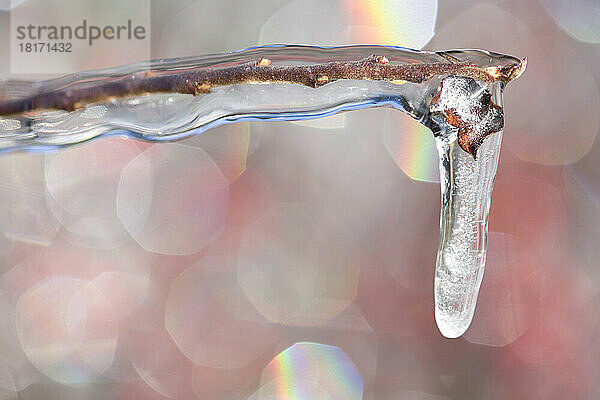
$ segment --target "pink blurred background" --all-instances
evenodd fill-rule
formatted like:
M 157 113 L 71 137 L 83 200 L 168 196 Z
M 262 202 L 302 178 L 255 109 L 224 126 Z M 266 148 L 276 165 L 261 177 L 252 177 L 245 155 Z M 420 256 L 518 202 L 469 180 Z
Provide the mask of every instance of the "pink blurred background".
M 473 323 L 463 338 L 451 340 L 441 337 L 433 317 L 433 275 L 438 238 L 439 192 L 436 149 L 427 130 L 396 110 L 378 109 L 356 111 L 309 122 L 246 122 L 220 127 L 176 144 L 152 144 L 117 138 L 104 139 L 51 154 L 0 155 L 0 399 L 371 399 L 375 400 L 510 399 L 600 399 L 600 351 L 595 339 L 600 332 L 600 175 L 599 112 L 600 4 L 591 0 L 472 1 L 468 0 L 302 0 L 206 1 L 176 0 L 151 3 L 152 58 L 199 55 L 270 43 L 330 45 L 357 44 L 389 44 L 421 49 L 480 48 L 529 58 L 528 71 L 505 90 L 506 129 L 491 209 L 488 262 Z M 0 54 L 7 54 L 10 2 L 0 1 Z M 10 79 L 8 59 L 1 57 L 0 74 Z M 120 54 L 97 54 L 119 66 Z

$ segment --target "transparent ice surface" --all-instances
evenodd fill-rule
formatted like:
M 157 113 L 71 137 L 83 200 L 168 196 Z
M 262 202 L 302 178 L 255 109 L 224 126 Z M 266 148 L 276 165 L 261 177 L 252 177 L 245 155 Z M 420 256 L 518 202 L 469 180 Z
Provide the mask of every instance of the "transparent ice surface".
M 479 50 L 454 50 L 443 52 L 422 52 L 387 46 L 354 46 L 335 48 L 323 48 L 299 46 L 270 46 L 222 55 L 157 61 L 95 72 L 85 72 L 43 82 L 0 82 L 0 119 L 0 152 L 23 151 L 42 151 L 79 143 L 102 136 L 121 135 L 152 141 L 171 141 L 197 134 L 217 125 L 253 119 L 300 120 L 317 118 L 348 110 L 387 105 L 407 113 L 429 128 L 435 136 L 439 153 L 442 196 L 441 233 L 435 279 L 436 320 L 442 334 L 447 337 L 459 337 L 467 328 L 472 318 L 485 263 L 488 213 L 500 146 L 503 117 L 501 98 L 504 84 L 520 75 L 524 66 L 520 59 Z M 183 81 L 194 73 L 253 65 L 310 67 L 319 64 L 364 60 L 370 57 L 392 66 L 439 66 L 421 80 L 369 79 L 349 71 L 349 79 L 339 78 L 315 88 L 294 83 L 267 80 L 237 82 L 212 86 L 195 95 L 179 93 L 170 86 L 166 93 L 143 93 L 126 96 L 105 96 L 98 101 L 85 101 L 73 111 L 58 109 L 36 109 L 14 114 L 2 111 L 25 104 L 24 109 L 31 109 L 29 99 L 40 94 L 60 103 L 60 99 L 99 88 L 119 89 L 134 86 L 159 76 L 162 84 Z M 456 65 L 466 65 L 467 76 L 443 72 Z
M 444 336 L 451 338 L 459 337 L 467 330 L 473 317 L 479 289 L 483 276 L 486 258 L 488 217 L 493 185 L 496 174 L 502 136 L 501 130 L 486 138 L 478 150 L 476 159 L 459 147 L 454 131 L 448 135 L 440 135 L 436 137 L 439 159 L 441 193 L 440 238 L 435 277 L 435 314 L 437 325 Z M 485 124 L 497 119 L 493 123 L 504 124 L 494 112 L 488 112 L 483 118 L 475 109 L 483 101 L 475 97 L 478 90 L 485 90 L 484 86 L 475 85 L 459 97 L 449 102 L 465 114 L 474 118 L 473 124 Z M 502 87 L 492 86 L 488 90 L 494 105 L 502 106 Z M 454 86 L 453 94 L 461 94 Z
M 435 314 L 437 325 L 444 336 L 451 338 L 459 337 L 467 330 L 473 317 L 479 289 L 483 276 L 486 257 L 488 216 L 493 185 L 496 173 L 501 142 L 502 132 L 498 132 L 487 139 L 479 150 L 479 156 L 476 160 L 459 148 L 456 141 L 449 141 L 441 138 L 436 140 L 440 159 L 440 167 L 442 206 L 440 221 L 440 241 L 437 259 L 435 278 Z

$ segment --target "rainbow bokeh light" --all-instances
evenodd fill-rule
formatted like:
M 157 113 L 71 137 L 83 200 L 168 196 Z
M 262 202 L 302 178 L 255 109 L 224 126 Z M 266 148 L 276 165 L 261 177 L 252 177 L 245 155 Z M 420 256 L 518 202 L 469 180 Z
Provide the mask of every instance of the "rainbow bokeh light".
M 354 43 L 363 43 L 402 46 L 411 48 L 420 49 L 434 36 L 434 31 L 437 14 L 437 0 L 377 0 L 373 1 L 351 0 L 344 0 L 345 6 L 350 18 L 351 38 Z
M 428 182 L 439 182 L 439 174 L 437 162 L 437 151 L 435 146 L 435 142 L 430 130 L 415 120 L 394 110 L 388 110 L 385 115 L 383 133 L 383 140 L 386 148 L 400 169 L 410 178 L 414 180 Z
M 342 0 L 323 2 L 319 0 L 296 0 L 287 4 L 269 18 L 262 26 L 259 44 L 276 43 L 289 43 L 322 45 L 371 44 L 392 45 L 420 49 L 433 38 L 437 14 L 437 0 Z
M 258 394 L 258 399 L 291 400 L 301 400 L 305 399 L 318 400 L 354 400 L 362 399 L 363 389 L 363 379 L 353 363 L 339 347 L 311 342 L 299 342 L 289 347 L 274 358 L 264 369 L 261 382 L 262 386 Z

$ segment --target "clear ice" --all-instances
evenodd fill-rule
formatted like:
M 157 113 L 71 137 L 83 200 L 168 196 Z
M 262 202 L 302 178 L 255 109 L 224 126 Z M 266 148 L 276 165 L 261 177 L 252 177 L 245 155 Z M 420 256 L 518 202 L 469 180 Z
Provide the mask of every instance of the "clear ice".
M 497 168 L 502 136 L 501 130 L 487 137 L 478 150 L 476 159 L 459 147 L 455 129 L 451 129 L 449 134 L 436 136 L 439 159 L 441 192 L 440 241 L 436 265 L 434 290 L 435 300 L 435 317 L 439 330 L 445 337 L 454 338 L 461 336 L 468 328 L 473 317 L 480 285 L 483 277 L 486 255 L 488 217 L 494 180 Z M 482 102 L 480 98 L 469 96 L 467 91 L 464 96 L 454 100 L 466 106 L 465 113 L 471 113 L 475 104 Z M 495 92 L 493 98 L 495 104 L 501 106 L 501 87 L 491 87 Z M 488 122 L 501 128 L 503 121 L 498 117 L 489 117 L 489 112 L 486 118 Z M 475 83 L 475 91 L 484 89 Z M 482 123 L 481 118 L 476 118 L 478 123 Z
M 268 65 L 299 66 L 364 59 L 375 56 L 391 65 L 436 64 L 465 64 L 485 73 L 490 79 L 484 80 L 446 73 L 435 73 L 420 82 L 350 79 L 338 79 L 316 88 L 283 82 L 245 82 L 213 87 L 208 92 L 197 95 L 174 93 L 154 93 L 125 97 L 113 97 L 85 105 L 73 111 L 42 109 L 0 116 L 0 152 L 25 151 L 47 151 L 108 135 L 120 135 L 151 141 L 171 141 L 197 134 L 217 125 L 252 119 L 297 120 L 318 118 L 342 111 L 385 105 L 404 111 L 432 130 L 438 147 L 441 188 L 440 242 L 435 275 L 435 318 L 441 333 L 447 338 L 456 338 L 464 333 L 472 320 L 485 265 L 488 215 L 500 148 L 503 124 L 502 95 L 505 84 L 522 73 L 526 63 L 516 58 L 480 50 L 453 50 L 442 52 L 424 52 L 388 46 L 354 46 L 331 48 L 299 46 L 268 46 L 221 55 L 147 62 L 108 70 L 80 73 L 42 82 L 0 81 L 0 106 L 23 100 L 38 93 L 91 87 L 109 82 L 141 79 L 155 73 L 176 75 L 183 71 L 211 69 L 268 61 Z

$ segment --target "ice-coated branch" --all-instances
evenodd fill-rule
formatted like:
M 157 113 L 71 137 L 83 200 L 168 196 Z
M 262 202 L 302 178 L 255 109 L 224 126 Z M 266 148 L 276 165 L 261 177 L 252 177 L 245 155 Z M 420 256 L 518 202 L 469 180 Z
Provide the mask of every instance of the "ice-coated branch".
M 467 77 L 482 82 L 507 82 L 519 76 L 524 68 L 524 63 L 511 57 L 488 53 L 490 62 L 485 63 L 461 59 L 457 51 L 443 51 L 434 53 L 420 52 L 382 46 L 352 46 L 329 49 L 354 51 L 356 55 L 341 59 L 334 54 L 318 59 L 309 52 L 327 51 L 328 49 L 304 46 L 254 48 L 238 53 L 228 59 L 221 56 L 208 56 L 195 62 L 191 60 L 166 60 L 150 63 L 144 68 L 101 71 L 63 77 L 58 80 L 37 83 L 29 95 L 11 98 L 10 93 L 0 93 L 0 116 L 8 116 L 27 112 L 51 109 L 69 111 L 81 109 L 90 104 L 108 102 L 116 99 L 155 93 L 176 93 L 198 95 L 209 93 L 212 88 L 239 84 L 280 83 L 298 84 L 313 88 L 317 88 L 341 80 L 364 80 L 421 83 L 436 77 L 449 75 Z M 464 150 L 474 155 L 484 137 L 475 137 L 463 130 L 460 143 Z M 464 125 L 461 120 L 455 119 L 455 125 Z
M 43 82 L 6 82 L 0 85 L 0 151 L 45 150 L 78 143 L 103 135 L 118 134 L 154 141 L 170 141 L 197 134 L 216 125 L 251 119 L 295 120 L 317 118 L 343 111 L 382 105 L 391 106 L 407 113 L 432 130 L 438 147 L 442 202 L 440 242 L 435 273 L 435 317 L 442 335 L 453 338 L 462 335 L 471 322 L 485 265 L 488 215 L 504 123 L 502 93 L 506 84 L 520 76 L 525 69 L 526 60 L 480 50 L 452 50 L 440 52 L 423 52 L 387 46 L 353 46 L 330 48 L 299 46 L 269 46 L 226 54 L 184 59 L 162 60 L 107 70 L 81 73 Z

